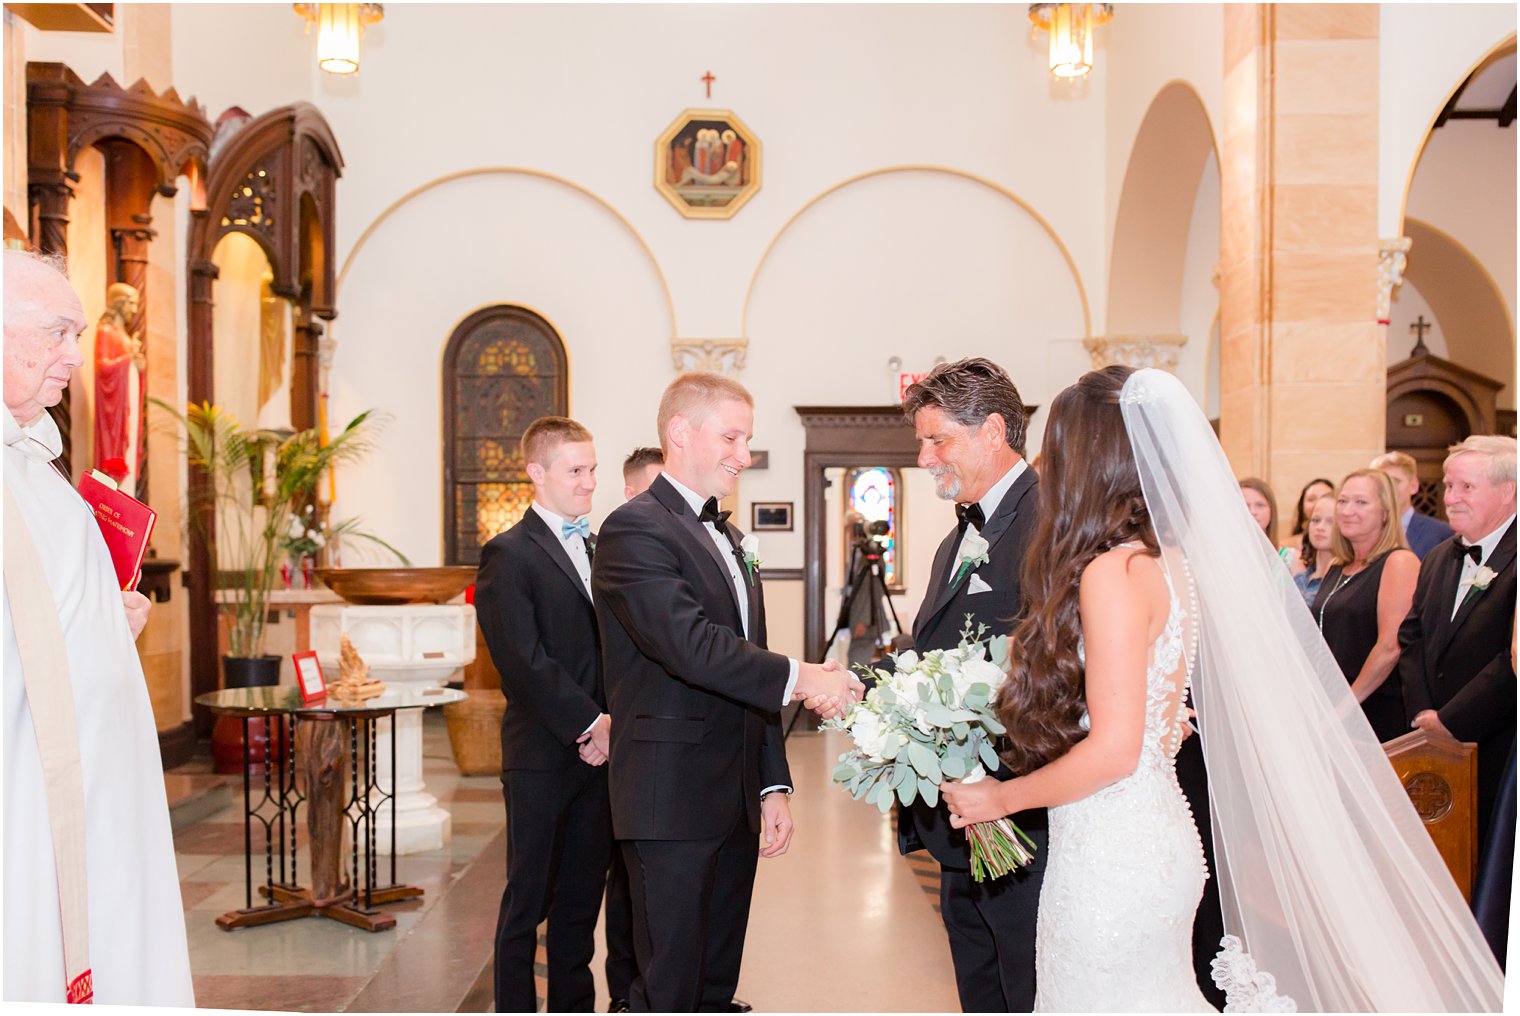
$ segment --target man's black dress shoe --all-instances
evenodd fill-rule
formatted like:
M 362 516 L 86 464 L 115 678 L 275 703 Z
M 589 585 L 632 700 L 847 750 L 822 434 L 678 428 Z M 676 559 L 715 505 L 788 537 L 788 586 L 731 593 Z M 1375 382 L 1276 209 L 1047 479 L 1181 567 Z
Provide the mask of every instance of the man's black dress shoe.
M 614 998 L 610 1001 L 608 1013 L 624 1013 L 630 1011 L 629 1000 L 624 998 Z M 750 1004 L 740 999 L 736 998 L 730 1002 L 727 1011 L 735 1013 L 747 1013 L 753 1011 Z

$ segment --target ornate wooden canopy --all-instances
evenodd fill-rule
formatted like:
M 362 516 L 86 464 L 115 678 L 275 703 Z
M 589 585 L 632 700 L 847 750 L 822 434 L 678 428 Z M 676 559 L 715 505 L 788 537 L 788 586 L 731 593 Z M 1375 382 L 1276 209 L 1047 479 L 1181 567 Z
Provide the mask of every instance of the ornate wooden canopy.
M 222 117 L 213 143 L 203 207 L 193 209 L 187 242 L 188 304 L 187 392 L 191 402 L 214 401 L 213 298 L 218 269 L 212 257 L 219 241 L 231 232 L 244 233 L 258 244 L 270 264 L 274 291 L 295 303 L 295 321 L 291 375 L 291 423 L 298 430 L 317 425 L 319 348 L 324 320 L 335 318 L 335 193 L 343 162 L 331 129 L 315 106 L 303 102 L 281 107 L 252 119 L 235 110 Z M 214 519 L 207 510 L 198 521 L 212 539 L 193 544 L 189 571 L 192 696 L 218 689 L 216 609 L 214 598 Z M 197 706 L 194 719 L 198 732 L 209 732 L 210 716 Z M 194 470 L 189 479 L 192 487 L 206 481 Z

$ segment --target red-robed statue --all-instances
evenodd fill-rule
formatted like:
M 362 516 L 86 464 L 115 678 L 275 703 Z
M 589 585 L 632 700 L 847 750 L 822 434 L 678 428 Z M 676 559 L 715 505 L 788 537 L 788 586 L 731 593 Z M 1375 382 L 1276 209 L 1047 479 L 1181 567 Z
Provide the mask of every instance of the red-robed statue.
M 108 288 L 107 307 L 97 325 L 94 359 L 95 415 L 94 466 L 120 483 L 126 479 L 129 491 L 139 471 L 138 453 L 142 415 L 142 341 L 126 331 L 138 312 L 139 295 L 134 286 L 118 282 Z

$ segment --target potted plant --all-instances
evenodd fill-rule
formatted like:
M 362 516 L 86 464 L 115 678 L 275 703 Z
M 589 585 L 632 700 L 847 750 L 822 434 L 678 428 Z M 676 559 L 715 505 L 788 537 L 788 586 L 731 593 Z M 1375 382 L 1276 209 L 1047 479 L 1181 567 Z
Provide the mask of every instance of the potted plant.
M 326 442 L 317 428 L 292 433 L 244 428 L 232 415 L 212 403 L 190 404 L 183 414 L 160 400 L 153 401 L 177 420 L 189 465 L 202 471 L 206 483 L 192 486 L 190 510 L 192 536 L 204 542 L 209 537 L 203 522 L 208 514 L 215 519 L 215 555 L 219 586 L 234 592 L 226 607 L 230 617 L 228 654 L 222 660 L 225 687 L 278 684 L 281 657 L 264 653 L 264 635 L 270 595 L 278 581 L 281 565 L 297 544 L 293 523 L 303 523 L 299 539 L 314 543 L 305 524 L 320 481 L 333 467 L 360 459 L 370 451 L 379 420 L 370 410 L 360 414 Z M 374 542 L 408 563 L 403 555 L 378 538 L 358 530 L 356 518 L 326 528 L 321 543 L 340 533 Z

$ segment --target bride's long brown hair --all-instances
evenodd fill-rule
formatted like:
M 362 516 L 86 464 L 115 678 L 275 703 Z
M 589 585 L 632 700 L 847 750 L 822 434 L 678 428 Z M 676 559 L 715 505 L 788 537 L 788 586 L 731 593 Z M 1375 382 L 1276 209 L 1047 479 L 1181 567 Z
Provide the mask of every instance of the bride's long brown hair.
M 1139 541 L 1155 556 L 1159 553 L 1118 398 L 1133 368 L 1113 366 L 1089 373 L 1056 397 L 1051 406 L 1040 457 L 1039 518 L 1025 554 L 1021 582 L 1024 611 L 1011 639 L 1012 670 L 997 702 L 997 714 L 1009 731 L 1002 757 L 1016 775 L 1029 772 L 1061 756 L 1086 735 L 1079 724 L 1085 708 L 1085 671 L 1077 651 L 1080 634 L 1079 585 L 1082 573 L 1094 558 L 1119 544 Z

